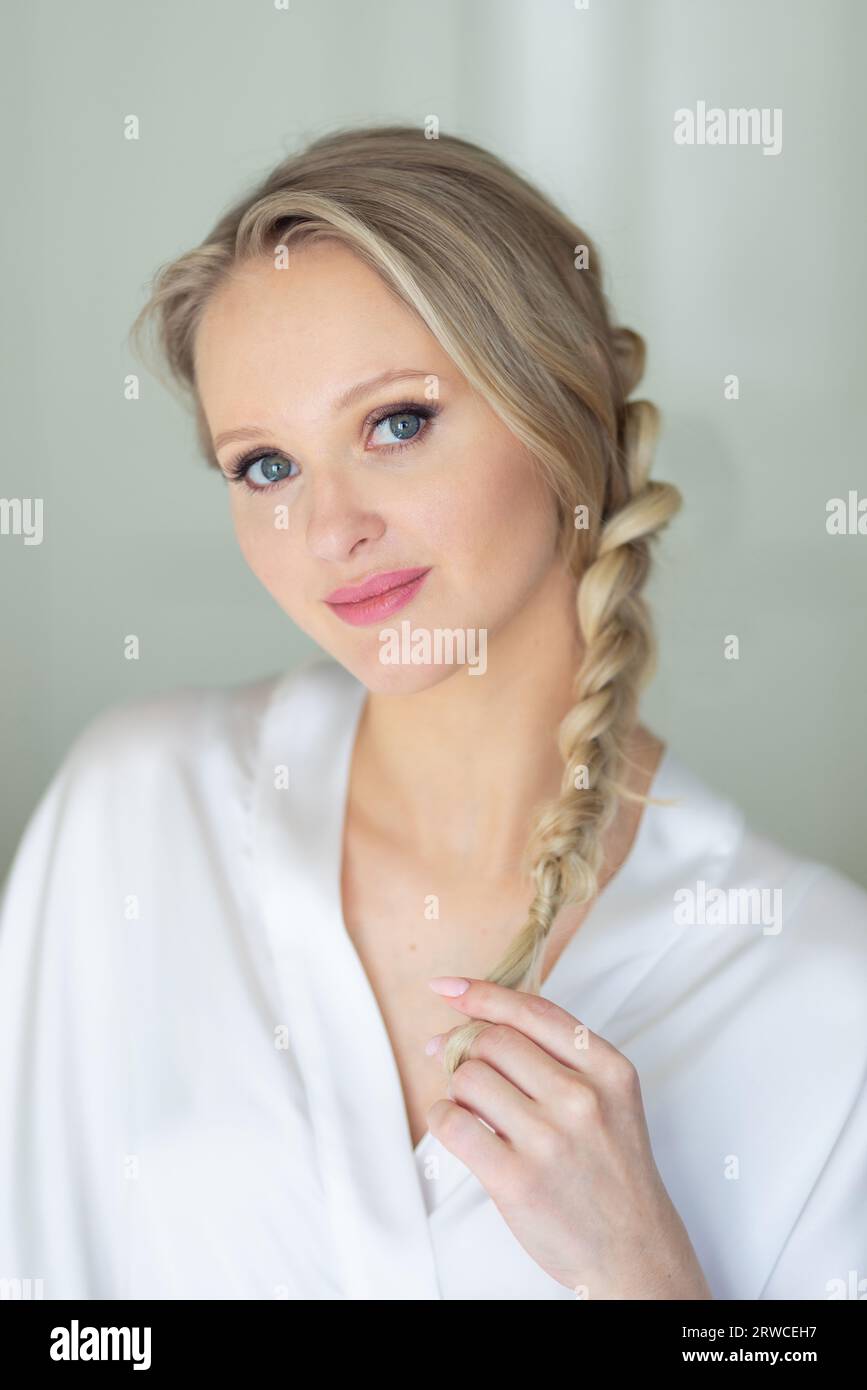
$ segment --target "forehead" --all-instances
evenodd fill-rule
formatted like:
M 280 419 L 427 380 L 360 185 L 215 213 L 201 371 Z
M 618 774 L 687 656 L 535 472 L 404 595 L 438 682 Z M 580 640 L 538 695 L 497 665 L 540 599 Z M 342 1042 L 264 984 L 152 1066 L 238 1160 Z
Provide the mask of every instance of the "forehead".
M 418 316 L 391 292 L 373 269 L 347 248 L 329 241 L 289 250 L 286 269 L 278 270 L 269 256 L 237 266 L 213 294 L 200 319 L 194 346 L 196 382 L 205 412 L 210 416 L 219 407 L 221 422 L 230 426 L 240 421 L 224 419 L 240 410 L 267 409 L 272 399 L 291 397 L 293 409 L 306 402 L 315 404 L 356 381 L 399 364 L 417 361 L 434 373 L 446 370 L 448 358 Z

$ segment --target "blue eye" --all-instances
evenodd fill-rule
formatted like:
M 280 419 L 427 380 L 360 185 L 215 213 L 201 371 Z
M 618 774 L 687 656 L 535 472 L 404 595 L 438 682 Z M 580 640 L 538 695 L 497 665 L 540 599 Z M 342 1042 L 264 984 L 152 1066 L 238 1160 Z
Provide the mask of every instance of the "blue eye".
M 393 413 L 379 420 L 371 434 L 371 439 L 375 438 L 377 430 L 387 425 L 390 438 L 381 439 L 377 442 L 385 444 L 396 442 L 404 442 L 411 439 L 420 431 L 422 415 L 417 411 L 404 410 L 397 413 Z
M 236 479 L 243 479 L 252 490 L 264 490 L 290 476 L 290 469 L 297 467 L 292 461 L 277 453 L 268 452 L 252 457 L 241 458 L 231 469 L 231 476 Z
M 409 446 L 426 433 L 441 407 L 435 404 L 405 401 L 392 404 L 386 414 L 381 411 L 374 421 L 370 436 L 376 445 L 374 452 L 388 453 L 397 452 Z M 247 453 L 226 467 L 226 473 L 232 482 L 241 482 L 252 491 L 266 491 L 298 476 L 301 471 L 294 462 L 278 451 L 265 449 L 260 446 L 259 450 Z M 388 437 L 376 440 L 376 433 L 384 428 Z

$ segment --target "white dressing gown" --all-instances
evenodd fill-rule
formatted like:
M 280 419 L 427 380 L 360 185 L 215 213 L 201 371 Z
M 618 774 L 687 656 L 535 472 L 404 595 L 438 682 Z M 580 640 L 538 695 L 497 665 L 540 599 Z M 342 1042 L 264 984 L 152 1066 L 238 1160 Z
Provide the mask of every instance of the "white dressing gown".
M 4 890 L 0 930 L 0 1280 L 40 1280 L 44 1298 L 574 1299 L 523 1251 L 474 1175 L 429 1134 L 412 1150 L 399 1076 L 379 1007 L 341 916 L 340 855 L 348 771 L 365 688 L 327 659 L 289 674 L 218 691 L 191 687 L 110 709 L 93 720 L 72 746 L 28 823 Z M 791 855 L 745 828 L 742 817 L 667 750 L 653 785 L 654 796 L 681 798 L 678 807 L 646 807 L 633 850 L 549 975 L 543 992 L 624 1052 L 638 1069 L 657 1164 L 717 1299 L 867 1297 L 867 894 L 831 869 Z M 782 927 L 677 922 L 675 894 L 714 888 L 782 889 Z

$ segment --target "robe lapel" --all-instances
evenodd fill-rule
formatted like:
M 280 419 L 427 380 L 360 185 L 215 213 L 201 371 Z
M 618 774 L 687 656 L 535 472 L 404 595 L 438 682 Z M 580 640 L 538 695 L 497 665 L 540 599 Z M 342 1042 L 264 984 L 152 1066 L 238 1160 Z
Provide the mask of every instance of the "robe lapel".
M 440 1299 L 427 1207 L 438 1219 L 472 1173 L 428 1133 L 413 1151 L 400 1078 L 380 1008 L 343 921 L 340 886 L 343 829 L 350 764 L 366 689 L 338 664 L 325 661 L 278 682 L 264 722 L 254 798 L 252 856 L 281 992 L 291 1044 L 302 1069 L 346 1297 L 362 1299 Z M 707 807 L 675 755 L 666 750 L 653 783 L 652 795 L 682 797 L 679 807 L 646 807 L 628 859 L 607 886 L 547 978 L 542 993 L 619 1047 L 629 1043 L 628 1000 L 684 931 L 672 923 L 672 889 L 697 869 L 711 877 L 716 855 L 724 856 L 740 828 L 736 815 L 723 825 L 722 841 L 717 809 Z M 288 773 L 288 787 L 277 786 L 282 768 Z
M 340 886 L 342 840 L 350 762 L 366 689 L 341 667 L 324 661 L 278 682 L 264 718 L 252 810 L 252 859 L 285 1013 L 284 1023 L 302 1072 L 315 1135 L 322 1180 L 345 1297 L 352 1299 L 440 1299 L 440 1294 L 425 1203 L 411 1143 L 399 1073 L 377 1001 L 343 921 Z

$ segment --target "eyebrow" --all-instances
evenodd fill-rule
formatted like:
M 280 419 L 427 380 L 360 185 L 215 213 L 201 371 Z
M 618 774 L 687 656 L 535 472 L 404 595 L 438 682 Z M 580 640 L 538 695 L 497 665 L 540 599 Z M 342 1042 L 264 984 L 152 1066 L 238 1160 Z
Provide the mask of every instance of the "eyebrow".
M 384 371 L 372 377 L 357 383 L 345 390 L 332 401 L 331 406 L 332 413 L 337 413 L 346 409 L 364 395 L 381 386 L 393 381 L 415 377 L 426 377 L 437 374 L 413 369 L 394 368 Z M 236 429 L 222 432 L 215 437 L 213 445 L 215 452 L 227 443 L 253 439 L 271 432 L 262 426 L 244 426 Z

